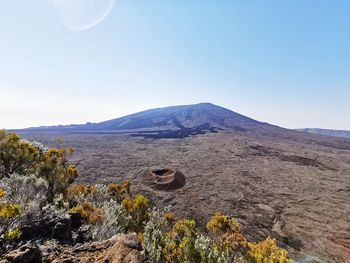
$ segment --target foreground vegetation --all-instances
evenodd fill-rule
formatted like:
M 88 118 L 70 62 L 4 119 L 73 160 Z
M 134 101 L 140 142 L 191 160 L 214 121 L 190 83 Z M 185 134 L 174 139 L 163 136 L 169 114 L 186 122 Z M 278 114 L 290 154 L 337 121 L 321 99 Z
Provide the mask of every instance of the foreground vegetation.
M 16 134 L 0 131 L 0 238 L 5 242 L 15 242 L 21 238 L 21 228 L 48 214 L 78 213 L 83 218 L 87 230 L 85 240 L 103 240 L 109 238 L 118 233 L 137 232 L 149 261 L 157 263 L 164 262 L 212 263 L 219 262 L 287 263 L 291 261 L 286 250 L 278 247 L 275 240 L 268 238 L 258 243 L 249 242 L 240 230 L 240 226 L 234 218 L 220 213 L 214 214 L 207 224 L 207 231 L 199 231 L 194 220 L 177 218 L 175 214 L 170 212 L 170 208 L 165 208 L 161 210 L 151 207 L 149 199 L 142 195 L 134 195 L 131 190 L 131 183 L 127 181 L 106 185 L 91 185 L 73 184 L 78 174 L 76 167 L 67 160 L 74 150 L 61 148 L 47 148 L 38 143 L 33 143 L 22 140 Z

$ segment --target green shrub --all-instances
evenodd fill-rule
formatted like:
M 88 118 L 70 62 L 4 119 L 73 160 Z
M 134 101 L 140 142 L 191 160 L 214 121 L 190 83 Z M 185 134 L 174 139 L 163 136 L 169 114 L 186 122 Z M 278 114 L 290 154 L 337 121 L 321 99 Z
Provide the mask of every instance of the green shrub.
M 68 157 L 74 152 L 70 149 L 68 150 L 63 148 L 59 149 L 55 148 L 51 148 L 42 155 L 38 167 L 37 172 L 38 176 L 45 179 L 48 183 L 48 202 L 52 204 L 55 195 L 62 193 L 72 184 L 78 175 L 77 169 L 74 165 L 70 165 L 68 161 Z
M 72 184 L 78 175 L 77 168 L 69 163 L 67 158 L 73 154 L 73 149 L 55 148 L 46 149 L 37 143 L 33 143 L 33 144 L 21 139 L 16 133 L 8 133 L 1 130 L 0 133 L 0 179 L 8 178 L 15 173 L 21 175 L 34 175 L 47 181 L 48 188 L 47 193 L 47 199 L 48 203 L 52 203 L 56 195 L 64 192 L 70 184 Z
M 18 135 L 14 133 L 8 133 L 0 129 L 0 179 L 8 177 L 13 173 L 24 174 L 28 174 L 35 173 L 39 161 L 40 151 L 35 147 L 29 143 L 25 141 L 20 139 Z

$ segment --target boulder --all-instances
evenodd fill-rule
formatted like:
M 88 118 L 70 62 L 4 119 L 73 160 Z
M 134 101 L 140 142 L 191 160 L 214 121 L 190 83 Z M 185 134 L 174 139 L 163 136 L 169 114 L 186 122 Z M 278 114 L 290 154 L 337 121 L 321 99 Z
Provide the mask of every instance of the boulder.
M 145 262 L 141 253 L 142 247 L 137 236 L 134 232 L 133 234 L 124 235 L 120 235 L 115 237 L 115 242 L 111 249 L 106 252 L 104 257 L 101 262 L 118 263 L 140 263 Z
M 44 263 L 60 263 L 64 262 L 67 263 L 71 262 L 98 263 L 141 263 L 145 262 L 143 255 L 142 247 L 137 236 L 134 232 L 133 234 L 118 234 L 109 239 L 102 241 L 85 243 L 81 245 L 69 246 L 60 244 L 53 240 L 49 241 L 40 247 L 42 251 Z

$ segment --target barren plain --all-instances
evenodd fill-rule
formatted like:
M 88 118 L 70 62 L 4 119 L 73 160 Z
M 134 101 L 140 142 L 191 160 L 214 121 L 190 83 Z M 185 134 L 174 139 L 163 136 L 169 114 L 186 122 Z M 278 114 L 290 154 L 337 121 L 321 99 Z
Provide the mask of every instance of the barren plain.
M 39 141 L 50 146 L 57 146 L 56 137 L 63 136 L 63 146 L 74 147 L 75 153 L 72 162 L 77 164 L 80 172 L 79 181 L 87 183 L 105 183 L 131 179 L 136 191 L 141 191 L 150 197 L 159 206 L 170 205 L 172 210 L 180 216 L 194 217 L 200 225 L 215 212 L 219 211 L 236 217 L 241 224 L 244 231 L 252 240 L 260 240 L 269 235 L 275 237 L 282 246 L 286 247 L 294 258 L 308 260 L 302 262 L 350 262 L 350 141 L 311 135 L 301 132 L 290 132 L 286 131 L 282 136 L 263 133 L 243 132 L 220 132 L 175 139 L 150 139 L 114 134 L 79 134 L 38 132 L 34 133 L 26 132 L 19 133 L 26 139 Z M 158 191 L 142 184 L 140 177 L 146 170 L 165 167 L 180 169 L 186 177 L 186 184 L 183 188 L 171 191 Z

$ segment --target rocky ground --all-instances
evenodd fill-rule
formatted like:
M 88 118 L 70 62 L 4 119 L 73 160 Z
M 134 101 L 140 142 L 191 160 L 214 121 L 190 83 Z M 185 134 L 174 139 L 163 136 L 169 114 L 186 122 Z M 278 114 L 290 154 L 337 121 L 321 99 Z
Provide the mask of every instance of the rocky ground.
M 87 225 L 82 224 L 83 221 L 79 214 L 73 213 L 68 214 L 44 216 L 29 225 L 22 228 L 21 243 L 16 243 L 12 249 L 8 248 L 4 251 L 0 251 L 0 263 L 91 263 L 138 263 L 145 262 L 144 253 L 136 233 L 124 234 L 119 234 L 100 242 L 92 242 L 84 237 L 84 230 Z
M 134 182 L 136 191 L 141 191 L 150 197 L 158 206 L 171 205 L 173 210 L 181 216 L 194 217 L 200 223 L 206 221 L 214 212 L 218 211 L 235 216 L 242 225 L 245 233 L 253 241 L 261 240 L 268 235 L 276 237 L 282 246 L 286 247 L 295 259 L 309 258 L 314 262 L 350 262 L 350 152 L 349 141 L 334 140 L 304 135 L 299 137 L 287 136 L 276 136 L 238 132 L 236 133 L 216 133 L 194 136 L 182 139 L 164 139 L 156 140 L 109 134 L 99 135 L 65 134 L 63 146 L 71 146 L 76 150 L 73 162 L 77 163 L 80 173 L 79 180 L 83 182 L 100 183 L 118 181 L 128 178 Z M 172 167 L 180 170 L 186 177 L 186 184 L 183 188 L 172 191 L 158 191 L 142 184 L 140 177 L 147 169 Z M 40 141 L 51 146 L 56 146 L 55 139 L 59 134 L 35 134 L 21 134 L 24 138 Z
M 137 238 L 137 234 L 119 234 L 105 241 L 86 243 L 82 245 L 77 245 L 73 246 L 60 244 L 53 240 L 46 242 L 40 245 L 30 244 L 24 245 L 17 249 L 10 252 L 3 256 L 3 259 L 0 259 L 0 263 L 10 263 L 14 262 L 19 263 L 95 263 L 140 263 L 145 262 L 144 257 L 142 254 L 142 247 Z

